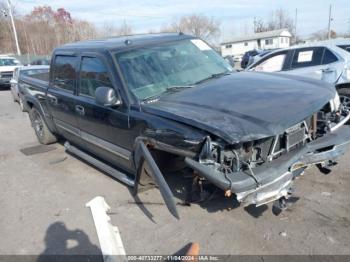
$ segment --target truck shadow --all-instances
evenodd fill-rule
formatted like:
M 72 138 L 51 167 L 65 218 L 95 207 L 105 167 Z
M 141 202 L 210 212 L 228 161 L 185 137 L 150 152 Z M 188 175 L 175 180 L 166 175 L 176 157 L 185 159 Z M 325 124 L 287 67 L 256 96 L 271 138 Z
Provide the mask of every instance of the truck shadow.
M 99 261 L 103 261 L 102 253 L 98 247 L 90 242 L 88 235 L 83 231 L 79 229 L 72 230 L 68 230 L 63 222 L 57 221 L 49 226 L 47 230 L 45 235 L 44 240 L 46 246 L 44 251 L 38 256 L 37 262 L 56 261 Z

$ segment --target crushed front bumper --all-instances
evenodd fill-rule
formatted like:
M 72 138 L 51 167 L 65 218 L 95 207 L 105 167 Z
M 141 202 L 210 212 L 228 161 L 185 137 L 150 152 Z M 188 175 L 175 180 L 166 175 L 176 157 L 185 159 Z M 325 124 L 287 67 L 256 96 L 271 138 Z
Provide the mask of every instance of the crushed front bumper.
M 248 172 L 243 171 L 232 173 L 224 174 L 211 167 L 200 163 L 189 158 L 185 158 L 185 163 L 190 167 L 212 183 L 225 191 L 229 190 L 236 194 L 238 201 L 247 205 L 251 204 L 260 205 L 267 203 L 288 195 L 294 178 L 299 175 L 309 165 L 327 162 L 336 159 L 345 153 L 350 143 L 350 126 L 343 126 L 334 131 L 324 136 L 307 144 L 302 148 L 281 156 L 273 161 L 257 167 L 254 170 L 255 178 Z

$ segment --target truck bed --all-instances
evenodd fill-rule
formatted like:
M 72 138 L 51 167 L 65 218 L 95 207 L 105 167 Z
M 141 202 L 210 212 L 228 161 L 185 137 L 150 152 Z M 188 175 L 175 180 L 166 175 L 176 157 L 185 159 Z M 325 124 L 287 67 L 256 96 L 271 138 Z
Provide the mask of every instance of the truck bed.
M 34 90 L 41 91 L 46 91 L 48 87 L 49 83 L 49 73 L 39 73 L 41 74 L 37 74 L 29 76 L 20 76 L 19 80 L 20 92 L 32 91 L 36 91 Z

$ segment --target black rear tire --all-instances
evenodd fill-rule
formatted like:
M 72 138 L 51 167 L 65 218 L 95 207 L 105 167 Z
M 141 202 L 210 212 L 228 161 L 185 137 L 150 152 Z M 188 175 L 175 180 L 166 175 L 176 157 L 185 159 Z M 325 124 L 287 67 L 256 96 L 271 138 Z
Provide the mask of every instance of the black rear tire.
M 32 108 L 29 113 L 29 116 L 36 135 L 40 143 L 46 145 L 51 144 L 56 142 L 57 140 L 56 136 L 49 130 L 42 116 L 37 108 L 33 107 Z

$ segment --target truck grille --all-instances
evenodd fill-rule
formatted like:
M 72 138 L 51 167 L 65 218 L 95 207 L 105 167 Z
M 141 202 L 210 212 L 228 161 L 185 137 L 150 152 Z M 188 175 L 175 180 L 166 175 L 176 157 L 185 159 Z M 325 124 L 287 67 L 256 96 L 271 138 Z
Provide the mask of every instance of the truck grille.
M 308 127 L 306 122 L 305 124 L 302 122 L 287 129 L 284 133 L 284 134 L 277 136 L 276 137 L 273 141 L 271 148 L 272 149 L 268 157 L 267 158 L 268 161 L 272 161 L 272 160 L 277 158 L 281 155 L 286 152 L 292 151 L 293 150 L 300 145 L 303 145 L 305 140 L 307 136 L 306 131 Z
M 0 75 L 2 78 L 12 78 L 13 74 L 13 72 L 11 71 L 7 72 L 1 72 Z
M 304 140 L 305 135 L 305 131 L 306 131 L 304 127 L 303 127 L 286 134 L 285 136 L 286 142 L 286 150 L 288 151 L 295 146 L 303 142 Z

